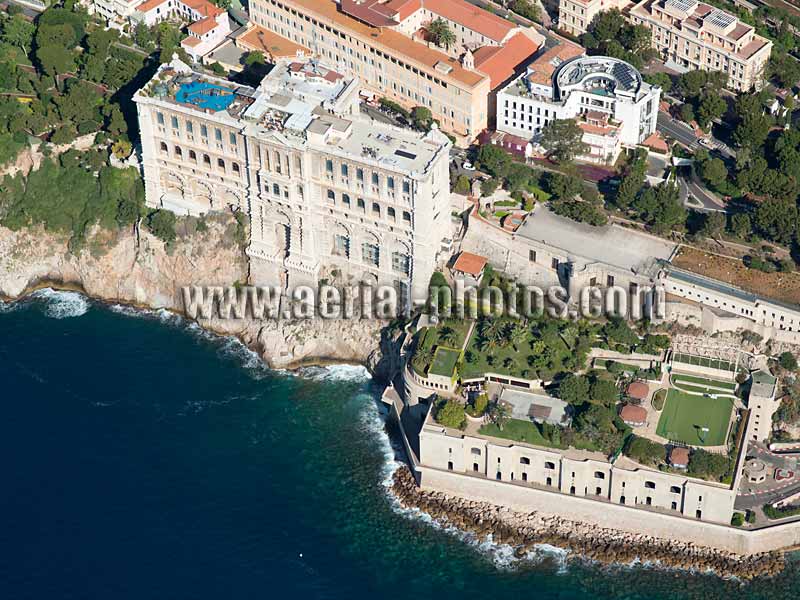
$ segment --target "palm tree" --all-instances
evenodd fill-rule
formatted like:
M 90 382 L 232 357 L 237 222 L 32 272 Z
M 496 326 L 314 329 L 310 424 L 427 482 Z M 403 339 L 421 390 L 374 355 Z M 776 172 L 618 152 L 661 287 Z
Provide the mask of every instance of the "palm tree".
M 448 345 L 454 345 L 457 341 L 457 336 L 456 331 L 451 327 L 446 325 L 441 328 L 439 332 L 439 339 L 444 343 Z
M 527 324 L 523 321 L 521 322 L 515 323 L 511 329 L 510 336 L 511 341 L 514 347 L 515 351 L 519 351 L 519 349 L 525 342 L 528 338 L 528 329 Z
M 454 34 L 445 20 L 441 18 L 436 18 L 427 26 L 428 33 L 434 43 L 441 47 L 443 46 L 448 49 L 455 43 L 456 39 Z
M 496 401 L 487 407 L 487 415 L 490 421 L 496 425 L 502 431 L 504 425 L 510 417 L 510 413 L 507 405 L 499 401 Z
M 415 351 L 412 361 L 415 368 L 420 372 L 424 372 L 426 368 L 431 362 L 433 359 L 434 353 L 432 347 L 418 347 Z

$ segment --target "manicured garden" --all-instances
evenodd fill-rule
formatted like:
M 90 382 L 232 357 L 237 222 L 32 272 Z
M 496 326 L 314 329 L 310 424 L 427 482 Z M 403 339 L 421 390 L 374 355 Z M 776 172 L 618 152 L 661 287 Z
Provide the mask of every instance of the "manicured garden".
M 718 446 L 726 443 L 728 431 L 733 405 L 732 399 L 727 397 L 715 398 L 687 394 L 672 388 L 668 393 L 665 405 L 658 424 L 656 433 L 660 436 L 672 440 L 695 446 Z M 703 432 L 701 428 L 707 428 L 708 432 Z
M 457 362 L 459 358 L 459 352 L 455 350 L 439 346 L 436 351 L 432 362 L 427 372 L 430 374 L 448 377 L 452 377 L 454 373 Z
M 484 424 L 479 430 L 479 434 L 489 436 L 536 445 L 548 447 L 554 447 L 552 443 L 542 435 L 539 428 L 534 422 L 517 419 L 509 419 L 503 423 L 502 428 L 495 423 L 490 423 Z
M 720 393 L 720 389 L 733 393 L 736 386 L 735 382 L 722 381 L 713 379 L 696 376 L 680 374 L 672 374 L 672 381 L 683 389 L 689 388 L 699 388 L 697 392 L 702 390 L 706 393 Z M 695 389 L 689 391 L 696 391 Z

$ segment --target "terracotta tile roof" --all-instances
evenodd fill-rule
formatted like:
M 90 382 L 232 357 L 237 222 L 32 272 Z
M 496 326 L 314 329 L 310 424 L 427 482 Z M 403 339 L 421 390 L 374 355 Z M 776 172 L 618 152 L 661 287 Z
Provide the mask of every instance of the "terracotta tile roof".
M 627 395 L 632 398 L 642 400 L 646 399 L 649 393 L 649 387 L 646 383 L 640 382 L 632 382 L 627 389 Z
M 569 60 L 583 55 L 585 51 L 583 47 L 571 42 L 566 41 L 552 47 L 536 58 L 530 66 L 531 72 L 528 76 L 530 82 L 542 85 L 547 85 L 551 83 L 552 74 L 558 66 Z
M 767 39 L 759 36 L 754 39 L 743 47 L 741 51 L 735 55 L 741 58 L 747 59 L 749 58 L 769 43 Z
M 217 27 L 218 23 L 216 22 L 215 18 L 211 17 L 204 17 L 204 18 L 189 25 L 188 30 L 201 36 Z
M 136 10 L 143 13 L 147 12 L 159 6 L 168 0 L 144 0 L 146 1 L 136 7 Z
M 477 50 L 474 55 L 476 68 L 481 72 L 489 76 L 491 88 L 495 89 L 513 76 L 519 65 L 527 61 L 538 49 L 538 45 L 526 35 L 522 33 L 517 33 L 506 42 L 502 47 L 492 46 L 485 46 Z
M 377 27 L 389 27 L 397 25 L 421 8 L 421 0 L 341 0 L 342 11 L 370 25 Z
M 670 463 L 675 466 L 688 466 L 690 454 L 689 449 L 681 447 L 676 447 L 671 450 L 670 455 Z
M 198 12 L 205 17 L 215 17 L 226 11 L 219 8 L 208 0 L 178 0 L 183 4 L 192 9 Z M 167 0 L 146 0 L 135 9 L 143 14 L 167 2 Z
M 738 40 L 752 29 L 752 27 L 744 23 L 739 22 L 727 37 L 732 38 L 730 39 Z
M 252 50 L 261 51 L 270 55 L 274 58 L 289 57 L 296 57 L 299 50 L 307 56 L 311 54 L 310 50 L 259 26 L 253 26 L 250 30 L 238 39 L 237 42 L 246 48 Z
M 632 405 L 625 405 L 620 412 L 620 417 L 625 423 L 636 424 L 645 423 L 647 420 L 647 411 L 643 407 Z
M 200 44 L 202 41 L 199 37 L 189 36 L 180 41 L 182 46 L 194 47 Z
M 487 77 L 484 75 L 463 69 L 458 61 L 441 52 L 414 41 L 401 33 L 388 29 L 382 29 L 371 27 L 339 11 L 334 0 L 285 0 L 285 4 L 319 20 L 326 21 L 335 28 L 361 37 L 368 44 L 387 51 L 397 56 L 408 59 L 411 64 L 416 63 L 423 66 L 438 78 L 450 81 L 455 81 L 469 87 L 475 87 Z M 452 70 L 447 74 L 436 71 L 435 66 L 439 63 L 445 64 Z
M 578 126 L 586 133 L 603 136 L 616 136 L 618 132 L 618 128 L 612 125 L 601 126 L 579 121 Z
M 665 140 L 663 140 L 658 132 L 654 132 L 654 133 L 644 140 L 643 145 L 652 149 L 663 153 L 667 153 L 669 149 L 668 145 Z
M 479 33 L 497 42 L 503 41 L 510 31 L 515 28 L 515 24 L 485 10 L 468 3 L 464 0 L 423 0 L 423 8 L 456 23 Z
M 478 255 L 467 252 L 461 252 L 454 265 L 453 266 L 453 270 L 465 273 L 475 277 L 479 276 L 488 262 L 486 258 Z

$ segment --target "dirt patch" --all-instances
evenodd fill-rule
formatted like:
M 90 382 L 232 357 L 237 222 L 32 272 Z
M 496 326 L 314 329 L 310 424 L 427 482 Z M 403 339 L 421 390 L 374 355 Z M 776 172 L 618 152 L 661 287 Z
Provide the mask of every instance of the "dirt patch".
M 800 304 L 800 273 L 768 273 L 748 268 L 739 260 L 708 253 L 697 249 L 684 246 L 680 248 L 679 252 L 672 262 L 677 267 L 727 283 L 758 295 L 789 303 Z

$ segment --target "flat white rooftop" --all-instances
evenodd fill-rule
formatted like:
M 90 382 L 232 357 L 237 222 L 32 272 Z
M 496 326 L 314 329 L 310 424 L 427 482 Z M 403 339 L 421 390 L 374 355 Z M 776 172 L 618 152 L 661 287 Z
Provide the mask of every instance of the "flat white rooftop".
M 633 230 L 614 225 L 598 227 L 576 222 L 553 213 L 544 206 L 537 206 L 516 231 L 517 236 L 547 245 L 562 250 L 569 259 L 584 264 L 603 263 L 639 274 L 651 276 L 657 272 L 659 260 L 669 260 L 677 245 Z

